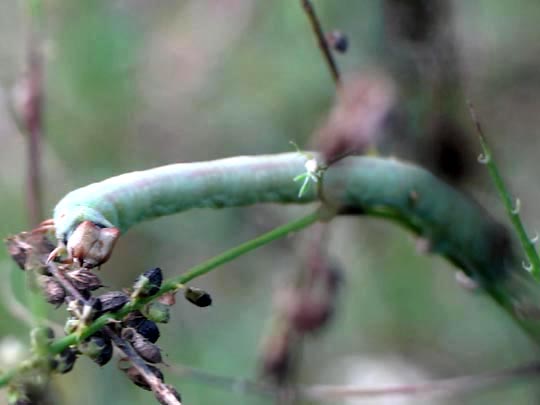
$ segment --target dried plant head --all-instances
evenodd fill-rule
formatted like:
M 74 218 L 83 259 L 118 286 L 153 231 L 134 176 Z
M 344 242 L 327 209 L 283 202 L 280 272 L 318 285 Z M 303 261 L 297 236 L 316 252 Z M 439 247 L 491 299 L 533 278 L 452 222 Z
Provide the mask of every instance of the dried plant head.
M 371 146 L 377 143 L 383 132 L 384 123 L 397 102 L 397 89 L 390 77 L 380 71 L 370 71 L 372 72 L 353 73 L 343 77 L 342 85 L 338 89 L 335 103 L 322 127 L 316 132 L 316 146 L 321 151 L 326 163 L 330 164 L 348 155 L 364 153 Z

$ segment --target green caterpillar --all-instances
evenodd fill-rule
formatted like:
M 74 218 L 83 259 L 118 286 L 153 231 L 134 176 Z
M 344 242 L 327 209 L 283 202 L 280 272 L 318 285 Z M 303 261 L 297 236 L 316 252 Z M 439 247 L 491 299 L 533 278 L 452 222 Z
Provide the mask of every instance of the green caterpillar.
M 320 190 L 308 189 L 299 197 L 297 184 L 291 179 L 305 171 L 306 158 L 297 152 L 285 154 L 237 157 L 206 162 L 175 164 L 148 170 L 123 174 L 70 192 L 59 202 L 54 211 L 54 223 L 59 244 L 67 244 L 69 253 L 91 267 L 98 265 L 107 259 L 118 233 L 111 236 L 112 243 L 104 245 L 105 253 L 96 254 L 95 258 L 90 257 L 97 249 L 96 241 L 103 230 L 117 229 L 122 233 L 144 220 L 177 213 L 193 208 L 219 208 L 249 205 L 259 203 L 308 203 L 318 201 L 322 195 L 327 206 L 334 207 L 339 214 L 354 213 L 390 218 L 430 241 L 431 251 L 447 258 L 492 294 L 501 303 L 525 313 L 535 312 L 540 298 L 539 289 L 531 275 L 523 269 L 513 250 L 513 244 L 504 228 L 492 219 L 481 207 L 428 172 L 414 165 L 395 160 L 369 157 L 351 157 L 325 171 Z M 92 231 L 76 232 L 82 223 L 93 225 Z M 77 250 L 89 238 L 92 248 Z

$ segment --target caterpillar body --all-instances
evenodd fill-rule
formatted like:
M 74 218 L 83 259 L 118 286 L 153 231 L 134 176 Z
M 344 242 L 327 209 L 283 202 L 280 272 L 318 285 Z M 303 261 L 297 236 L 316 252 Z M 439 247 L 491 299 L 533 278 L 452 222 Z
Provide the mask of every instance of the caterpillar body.
M 304 170 L 305 157 L 297 153 L 236 157 L 206 162 L 176 164 L 119 175 L 81 188 L 67 194 L 56 206 L 54 212 L 54 223 L 59 244 L 71 245 L 70 253 L 83 261 L 92 249 L 98 251 L 96 243 L 102 233 L 112 229 L 122 233 L 142 221 L 195 208 L 221 208 L 262 203 L 315 203 L 323 194 L 325 203 L 337 208 L 340 213 L 356 213 L 391 218 L 430 241 L 431 251 L 444 256 L 489 290 L 500 301 L 519 296 L 519 305 L 525 310 L 539 298 L 538 288 L 531 275 L 519 265 L 507 232 L 480 207 L 469 198 L 438 179 L 426 170 L 414 165 L 396 160 L 370 157 L 351 157 L 325 171 L 320 192 L 312 188 L 298 197 L 298 184 L 291 180 Z M 118 234 L 104 236 L 98 245 L 106 250 L 87 261 L 88 267 L 98 265 L 107 259 Z M 82 223 L 93 226 L 92 231 L 76 232 Z M 93 247 L 77 251 L 88 236 Z M 108 237 L 115 240 L 107 245 Z

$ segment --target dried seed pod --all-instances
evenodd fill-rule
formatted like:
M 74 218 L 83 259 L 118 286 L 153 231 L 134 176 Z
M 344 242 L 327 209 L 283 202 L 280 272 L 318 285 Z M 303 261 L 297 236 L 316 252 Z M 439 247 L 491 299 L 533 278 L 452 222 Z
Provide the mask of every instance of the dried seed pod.
M 49 253 L 56 247 L 49 238 L 46 227 L 40 227 L 30 232 L 23 232 L 5 239 L 9 254 L 12 257 L 22 270 L 32 270 L 40 272 L 40 274 L 47 274 L 46 261 Z
M 100 279 L 93 273 L 86 269 L 82 268 L 77 270 L 76 270 L 65 273 L 67 278 L 68 278 L 76 289 L 81 291 L 86 290 L 93 291 L 103 287 Z
M 75 362 L 77 358 L 77 350 L 70 348 L 68 348 L 62 352 L 54 357 L 53 362 L 54 370 L 59 373 L 64 374 L 72 370 L 74 366 Z
M 112 357 L 113 353 L 113 348 L 112 343 L 110 338 L 100 333 L 96 333 L 85 340 L 79 344 L 78 348 L 81 353 L 89 357 L 100 366 L 102 366 L 108 363 Z
M 146 390 L 151 391 L 151 388 L 141 374 L 133 365 L 129 367 L 124 369 L 121 368 L 126 374 L 131 381 L 136 385 Z M 157 378 L 163 382 L 164 378 L 163 374 L 160 369 L 156 367 L 151 365 L 146 365 L 150 370 Z
M 338 30 L 334 30 L 326 35 L 327 41 L 330 47 L 337 51 L 341 53 L 345 53 L 348 49 L 349 42 L 348 38 L 345 34 Z
M 133 286 L 133 297 L 143 297 L 150 296 L 156 294 L 161 286 L 163 279 L 162 272 L 160 268 L 154 268 L 149 270 L 148 270 L 141 275 L 137 277 Z
M 128 295 L 121 291 L 112 291 L 103 294 L 97 297 L 100 301 L 102 306 L 100 315 L 106 313 L 113 313 L 119 311 L 122 307 L 128 303 L 130 299 Z
M 47 302 L 53 305 L 59 306 L 63 304 L 66 294 L 64 289 L 61 284 L 57 282 L 54 278 L 44 275 L 40 275 L 37 279 L 38 284 L 42 291 L 45 297 Z
M 181 404 L 181 396 L 177 390 L 171 385 L 170 384 L 166 384 L 164 385 L 165 389 L 169 392 L 155 392 L 155 396 L 159 403 L 165 405 L 171 404 L 170 403 L 170 401 L 166 398 L 168 397 L 167 393 L 172 394 Z
M 150 363 L 161 363 L 162 361 L 161 351 L 159 347 L 149 341 L 140 334 L 133 328 L 124 328 L 121 334 L 123 339 L 125 339 L 129 341 L 137 353 L 146 361 Z
M 187 287 L 184 292 L 184 295 L 187 300 L 193 304 L 200 307 L 206 307 L 212 305 L 212 299 L 209 293 L 201 289 L 192 287 Z
M 144 313 L 147 317 L 149 319 L 155 322 L 160 323 L 168 323 L 170 319 L 170 307 L 167 305 L 160 302 L 154 301 L 147 305 L 144 309 Z
M 136 311 L 128 315 L 123 322 L 125 326 L 133 328 L 140 334 L 151 342 L 154 343 L 159 339 L 160 335 L 159 329 L 155 322 L 151 321 L 146 318 L 138 311 Z

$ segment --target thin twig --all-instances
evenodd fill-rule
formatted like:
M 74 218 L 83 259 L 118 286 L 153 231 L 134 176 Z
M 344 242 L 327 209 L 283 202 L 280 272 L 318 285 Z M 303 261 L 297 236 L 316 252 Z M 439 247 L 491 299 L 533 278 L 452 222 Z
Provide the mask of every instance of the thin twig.
M 522 222 L 520 214 L 519 199 L 516 199 L 515 205 L 510 193 L 503 179 L 493 158 L 491 149 L 488 144 L 482 128 L 480 122 L 477 117 L 472 103 L 468 100 L 468 106 L 471 118 L 475 125 L 480 143 L 484 154 L 479 156 L 479 162 L 486 164 L 491 177 L 503 203 L 508 216 L 517 234 L 525 254 L 529 262 L 530 270 L 534 277 L 540 280 L 540 259 L 533 242 L 530 238 Z
M 23 97 L 19 112 L 21 123 L 28 138 L 26 159 L 27 167 L 26 179 L 28 215 L 30 224 L 34 227 L 41 222 L 43 218 L 42 189 L 42 172 L 41 167 L 43 124 L 43 100 L 44 78 L 43 57 L 39 39 L 42 26 L 41 16 L 31 12 L 28 24 L 27 53 L 26 72 L 21 91 Z
M 476 390 L 485 389 L 492 386 L 511 382 L 515 380 L 526 378 L 538 378 L 540 375 L 540 361 L 536 361 L 525 365 L 493 372 L 438 380 L 424 383 L 380 388 L 363 388 L 352 386 L 316 385 L 298 389 L 298 394 L 303 398 L 320 401 L 356 397 L 370 398 L 398 396 L 441 395 L 446 395 L 469 392 Z
M 171 372 L 182 378 L 188 378 L 196 382 L 209 385 L 226 390 L 242 394 L 249 394 L 268 397 L 275 397 L 279 395 L 278 390 L 272 385 L 261 382 L 243 378 L 224 376 L 215 374 L 189 366 L 176 364 L 172 364 L 169 368 Z
M 30 50 L 29 61 L 29 86 L 30 98 L 28 102 L 28 113 L 26 125 L 29 137 L 28 141 L 27 158 L 27 193 L 29 217 L 32 226 L 37 225 L 43 218 L 42 189 L 41 161 L 42 151 L 42 103 L 43 71 L 41 55 L 35 50 Z
M 313 4 L 311 0 L 300 0 L 303 8 L 310 22 L 313 31 L 317 39 L 318 44 L 331 74 L 337 86 L 339 86 L 341 82 L 340 73 L 325 36 L 323 28 L 317 15 Z
M 269 385 L 248 379 L 223 376 L 183 365 L 172 367 L 172 371 L 181 376 L 190 378 L 197 382 L 236 392 L 249 393 L 264 396 L 270 396 L 281 399 L 286 398 L 292 398 L 316 401 L 326 401 L 347 398 L 361 398 L 370 399 L 403 396 L 409 397 L 415 396 L 443 395 L 448 396 L 454 394 L 475 392 L 504 384 L 508 384 L 519 380 L 540 377 L 540 361 L 535 361 L 530 363 L 516 367 L 490 372 L 437 380 L 416 384 L 391 386 L 380 388 L 368 388 L 351 385 L 315 385 L 293 386 L 281 390 Z
M 150 387 L 156 398 L 160 398 L 165 405 L 181 405 L 181 403 L 170 390 L 152 371 L 127 341 L 120 337 L 113 329 L 108 326 L 104 326 L 102 330 L 124 354 L 141 375 L 146 382 Z M 65 276 L 53 262 L 47 266 L 50 272 L 72 297 L 88 305 L 88 302 Z

